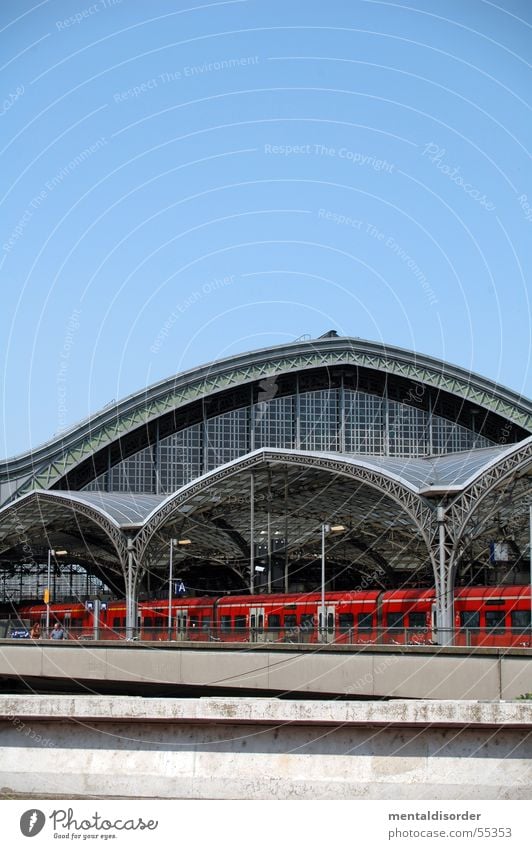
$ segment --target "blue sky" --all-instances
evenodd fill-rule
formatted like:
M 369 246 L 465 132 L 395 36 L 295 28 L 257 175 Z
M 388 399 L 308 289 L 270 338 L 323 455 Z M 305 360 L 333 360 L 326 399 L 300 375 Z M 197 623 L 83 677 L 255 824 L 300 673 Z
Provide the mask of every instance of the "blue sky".
M 336 329 L 339 333 L 398 345 L 451 361 L 531 396 L 531 318 L 529 298 L 532 245 L 532 187 L 530 163 L 532 6 L 523 0 L 374 2 L 370 0 L 240 0 L 232 2 L 81 0 L 3 0 L 0 9 L 2 82 L 0 114 L 1 194 L 0 272 L 3 289 L 0 322 L 3 416 L 1 455 L 10 456 L 35 446 L 113 401 L 171 374 L 231 354 Z

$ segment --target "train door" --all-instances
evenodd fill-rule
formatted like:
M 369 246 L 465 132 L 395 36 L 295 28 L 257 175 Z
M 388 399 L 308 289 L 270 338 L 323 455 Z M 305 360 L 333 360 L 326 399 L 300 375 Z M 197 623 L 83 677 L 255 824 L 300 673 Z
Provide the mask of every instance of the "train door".
M 335 641 L 335 606 L 331 605 L 326 605 L 323 609 L 321 605 L 318 605 L 318 641 L 331 643 Z
M 251 607 L 249 612 L 250 618 L 250 635 L 251 641 L 262 642 L 265 640 L 264 627 L 264 607 Z
M 179 607 L 175 612 L 176 640 L 187 640 L 188 613 L 188 609 Z

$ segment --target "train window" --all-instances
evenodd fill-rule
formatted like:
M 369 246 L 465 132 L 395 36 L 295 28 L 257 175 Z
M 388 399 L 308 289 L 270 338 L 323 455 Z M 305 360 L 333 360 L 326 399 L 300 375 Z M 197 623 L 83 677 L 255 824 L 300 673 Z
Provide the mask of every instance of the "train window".
M 231 617 L 227 615 L 222 615 L 220 619 L 220 624 L 222 632 L 223 631 L 227 631 L 231 630 Z
M 212 622 L 212 620 L 210 616 L 203 616 L 202 622 L 202 626 L 204 630 L 206 630 L 210 629 Z
M 153 625 L 153 621 L 152 617 L 146 616 L 145 615 L 143 622 L 144 627 L 147 628 L 151 628 Z
M 511 612 L 511 628 L 519 630 L 526 630 L 530 628 L 531 618 L 531 610 L 515 610 Z
M 83 624 L 83 620 L 80 618 L 76 618 L 71 620 L 71 627 L 74 628 L 81 628 Z
M 339 627 L 340 633 L 346 633 L 350 631 L 354 626 L 354 618 L 353 614 L 349 613 L 339 613 Z
M 475 629 L 480 627 L 480 611 L 460 611 L 460 627 L 464 628 L 468 628 Z
M 284 616 L 284 627 L 287 628 L 296 628 L 297 626 L 297 615 L 293 614 L 289 614 Z
M 409 613 L 408 622 L 410 628 L 425 628 L 426 624 L 426 613 L 418 611 Z
M 239 615 L 234 617 L 234 624 L 235 630 L 240 629 L 245 629 L 246 627 L 246 616 L 244 615 Z
M 273 629 L 279 629 L 281 624 L 280 615 L 276 614 L 270 614 L 268 617 L 268 628 Z
M 486 628 L 494 631 L 495 632 L 503 632 L 505 628 L 505 610 L 491 610 L 485 612 L 486 624 Z
M 357 620 L 357 626 L 359 630 L 371 630 L 373 625 L 373 618 L 372 614 L 363 613 L 359 613 Z
M 327 616 L 327 630 L 329 634 L 333 633 L 334 631 L 334 614 L 332 613 L 328 613 Z
M 155 627 L 160 628 L 164 626 L 164 619 L 161 617 L 155 617 L 155 623 L 154 621 Z
M 310 631 L 314 629 L 314 615 L 312 614 L 303 613 L 301 616 L 301 629 L 306 631 Z
M 387 628 L 404 628 L 404 616 L 402 613 L 394 612 L 389 612 L 387 615 Z

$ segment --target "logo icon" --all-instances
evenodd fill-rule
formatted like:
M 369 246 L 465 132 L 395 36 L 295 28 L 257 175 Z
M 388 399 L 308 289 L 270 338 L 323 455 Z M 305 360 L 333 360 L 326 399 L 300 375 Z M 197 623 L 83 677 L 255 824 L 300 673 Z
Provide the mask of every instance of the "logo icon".
M 37 809 L 29 809 L 20 817 L 20 828 L 23 835 L 27 837 L 33 837 L 40 833 L 45 824 L 46 818 L 44 813 Z

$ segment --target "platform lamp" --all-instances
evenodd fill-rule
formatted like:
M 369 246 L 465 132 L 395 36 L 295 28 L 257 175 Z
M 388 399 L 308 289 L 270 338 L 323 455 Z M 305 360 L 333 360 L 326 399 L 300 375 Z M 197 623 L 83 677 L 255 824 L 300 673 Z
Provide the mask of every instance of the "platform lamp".
M 168 639 L 171 640 L 172 618 L 172 608 L 171 608 L 173 597 L 173 551 L 175 545 L 190 545 L 192 541 L 189 539 L 181 539 L 177 540 L 172 538 L 170 541 L 169 575 L 168 604 Z
M 47 586 L 44 592 L 44 601 L 46 605 L 46 631 L 49 632 L 50 622 L 50 596 L 51 574 L 51 557 L 54 556 L 54 557 L 64 555 L 68 553 L 66 550 L 58 550 L 48 549 L 47 570 Z
M 325 606 L 325 534 L 345 531 L 346 529 L 345 525 L 339 524 L 334 525 L 327 523 L 322 523 L 321 528 L 321 616 L 322 616 L 320 634 L 322 642 L 326 642 L 327 630 L 327 621 Z

